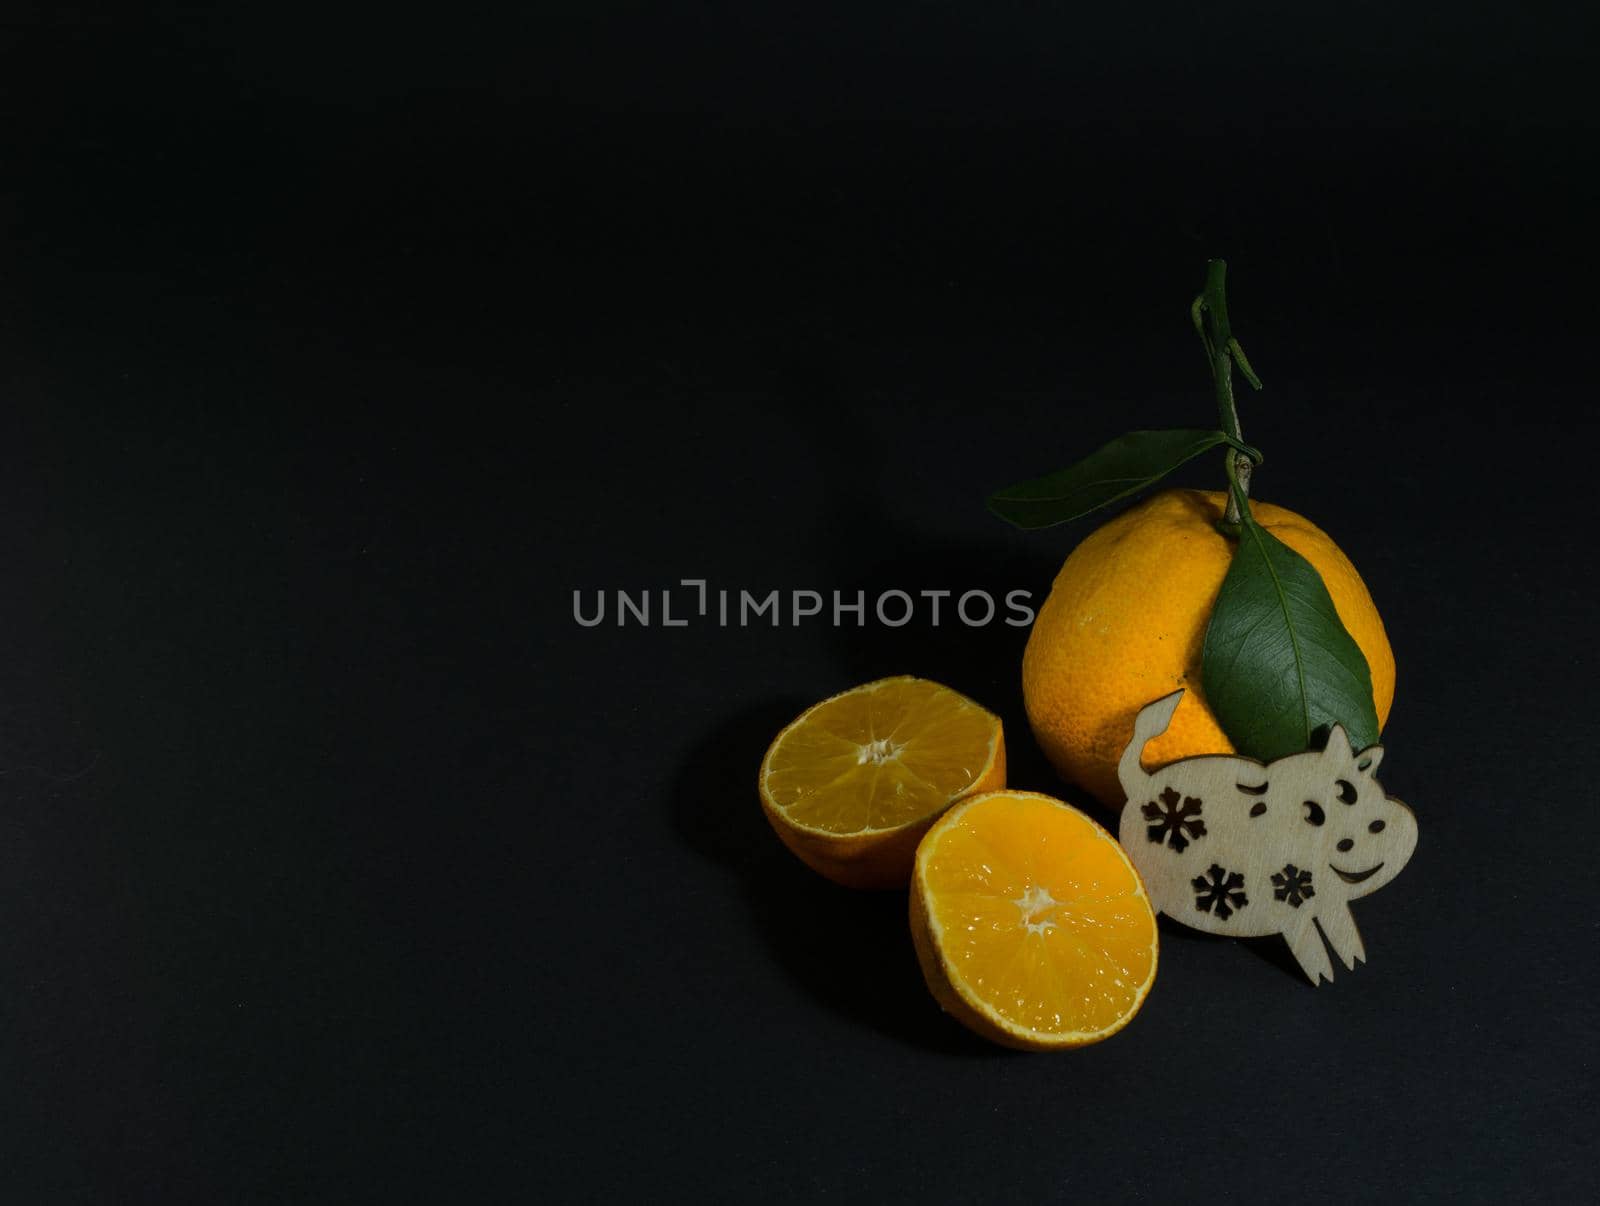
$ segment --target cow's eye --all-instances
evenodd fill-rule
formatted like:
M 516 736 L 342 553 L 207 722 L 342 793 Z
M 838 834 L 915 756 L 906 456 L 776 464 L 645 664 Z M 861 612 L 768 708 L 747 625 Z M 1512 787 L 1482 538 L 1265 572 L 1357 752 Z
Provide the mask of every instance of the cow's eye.
M 1339 780 L 1336 783 L 1338 797 L 1343 804 L 1352 805 L 1356 803 L 1358 796 L 1357 790 L 1349 781 Z
M 1303 803 L 1306 810 L 1305 821 L 1314 826 L 1321 826 L 1325 820 L 1324 809 L 1316 802 L 1307 800 Z

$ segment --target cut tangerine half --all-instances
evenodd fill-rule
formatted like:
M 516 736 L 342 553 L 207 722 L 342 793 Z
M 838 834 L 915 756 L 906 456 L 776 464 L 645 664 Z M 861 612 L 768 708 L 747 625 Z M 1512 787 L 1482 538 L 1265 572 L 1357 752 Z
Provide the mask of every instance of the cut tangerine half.
M 909 880 L 918 842 L 936 819 L 957 801 L 973 793 L 1005 786 L 1005 749 L 1000 719 L 955 691 L 929 680 L 906 676 L 871 682 L 814 705 L 779 733 L 766 752 L 758 784 L 764 811 L 783 843 L 811 868 L 839 883 L 860 888 L 904 887 Z
M 1131 1020 L 1146 998 L 1156 973 L 1158 945 L 1155 915 L 1139 875 L 1115 838 L 1084 814 L 1048 796 L 1011 790 L 977 795 L 951 810 L 930 829 L 917 850 L 910 899 L 912 933 L 926 981 L 942 1008 L 972 1030 L 1000 1044 L 1036 1050 L 1078 1047 L 1110 1037 Z

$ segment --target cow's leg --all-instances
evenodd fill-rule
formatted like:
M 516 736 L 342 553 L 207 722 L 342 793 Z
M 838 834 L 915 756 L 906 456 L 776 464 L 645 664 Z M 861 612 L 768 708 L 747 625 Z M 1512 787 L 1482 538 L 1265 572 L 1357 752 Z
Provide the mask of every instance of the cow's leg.
M 1334 977 L 1333 968 L 1322 937 L 1310 916 L 1297 919 L 1298 923 L 1284 931 L 1284 936 L 1302 969 L 1315 986 L 1325 979 L 1331 983 Z
M 1322 911 L 1317 919 L 1333 949 L 1347 968 L 1354 970 L 1357 962 L 1365 962 L 1366 956 L 1363 943 L 1354 919 L 1346 903 L 1341 903 Z

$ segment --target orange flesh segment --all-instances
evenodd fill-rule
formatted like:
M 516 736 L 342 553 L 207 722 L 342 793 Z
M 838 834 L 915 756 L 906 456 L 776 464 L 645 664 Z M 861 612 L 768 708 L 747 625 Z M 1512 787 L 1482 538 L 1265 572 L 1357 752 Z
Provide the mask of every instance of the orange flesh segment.
M 1049 1035 L 1101 1033 L 1119 1026 L 1140 1003 L 1153 975 L 1156 957 L 1154 916 L 1139 880 L 1112 839 L 1081 814 L 1043 798 L 1000 793 L 979 798 L 942 824 L 920 864 L 932 926 L 949 967 L 978 1007 L 1026 1030 Z
M 973 785 L 992 759 L 998 727 L 995 717 L 946 687 L 922 680 L 897 679 L 860 689 L 821 703 L 782 735 L 769 755 L 764 782 L 770 798 L 794 825 L 839 836 L 898 827 L 938 812 Z

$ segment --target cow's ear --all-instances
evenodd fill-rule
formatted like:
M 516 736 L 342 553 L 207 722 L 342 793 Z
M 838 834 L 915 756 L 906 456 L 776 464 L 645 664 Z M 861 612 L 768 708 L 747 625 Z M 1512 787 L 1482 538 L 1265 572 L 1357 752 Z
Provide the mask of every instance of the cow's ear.
M 1371 778 L 1375 774 L 1384 754 L 1384 747 L 1377 745 L 1369 747 L 1355 757 L 1357 771 Z
M 1335 723 L 1330 728 L 1326 744 L 1324 748 L 1325 755 L 1332 758 L 1341 763 L 1348 764 L 1353 756 L 1353 752 L 1347 735 L 1342 725 Z

